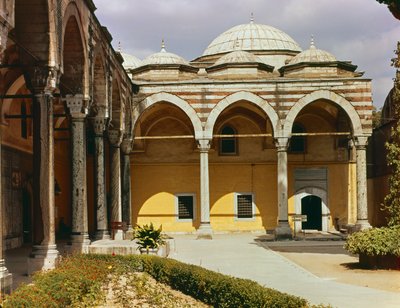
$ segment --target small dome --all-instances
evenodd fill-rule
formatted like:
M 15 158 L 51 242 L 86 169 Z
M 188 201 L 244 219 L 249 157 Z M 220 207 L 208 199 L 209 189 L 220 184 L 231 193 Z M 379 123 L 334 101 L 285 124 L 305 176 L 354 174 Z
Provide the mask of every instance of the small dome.
M 257 24 L 252 21 L 249 23 L 236 26 L 226 31 L 213 40 L 203 53 L 203 56 L 211 55 L 229 52 L 235 50 L 236 41 L 238 41 L 240 49 L 248 51 L 269 50 L 280 50 L 301 51 L 300 47 L 289 35 L 278 29 L 267 25 Z
M 126 69 L 133 69 L 140 66 L 142 61 L 140 60 L 136 57 L 135 56 L 120 52 L 121 56 L 122 56 L 124 61 L 123 63 L 123 67 Z
M 175 54 L 167 52 L 165 48 L 164 42 L 163 40 L 161 51 L 157 53 L 151 55 L 142 61 L 142 66 L 147 65 L 152 65 L 150 64 L 157 65 L 174 64 L 185 65 L 189 65 L 189 64 L 186 60 L 179 56 Z
M 289 63 L 289 65 L 298 64 L 296 63 L 325 62 L 334 62 L 338 60 L 333 55 L 326 51 L 319 49 L 316 48 L 313 39 L 311 39 L 311 43 L 310 48 L 300 53 L 293 58 Z
M 248 52 L 241 50 L 236 50 L 227 54 L 226 54 L 217 60 L 214 65 L 218 65 L 230 63 L 259 63 L 263 62 L 256 56 Z

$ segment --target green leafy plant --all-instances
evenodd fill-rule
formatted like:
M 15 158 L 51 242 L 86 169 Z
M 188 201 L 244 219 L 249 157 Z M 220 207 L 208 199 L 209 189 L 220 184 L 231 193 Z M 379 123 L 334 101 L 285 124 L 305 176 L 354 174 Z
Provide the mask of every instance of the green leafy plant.
M 139 249 L 144 249 L 148 252 L 151 249 L 158 249 L 161 245 L 165 244 L 165 238 L 163 234 L 162 233 L 162 226 L 161 226 L 157 229 L 154 227 L 152 223 L 148 225 L 146 224 L 142 226 L 139 225 L 135 227 L 134 234 L 134 240 L 135 238 Z
M 400 225 L 400 41 L 398 44 L 396 53 L 397 57 L 392 60 L 393 66 L 397 69 L 393 92 L 393 102 L 394 116 L 395 120 L 392 128 L 390 141 L 386 143 L 387 155 L 387 163 L 391 168 L 392 172 L 389 178 L 389 192 L 385 198 L 383 208 L 389 214 L 388 221 L 388 226 L 393 226 Z
M 374 228 L 357 232 L 352 234 L 348 237 L 344 246 L 345 249 L 354 254 L 362 254 L 370 256 L 391 255 L 400 256 L 400 226 L 393 227 Z

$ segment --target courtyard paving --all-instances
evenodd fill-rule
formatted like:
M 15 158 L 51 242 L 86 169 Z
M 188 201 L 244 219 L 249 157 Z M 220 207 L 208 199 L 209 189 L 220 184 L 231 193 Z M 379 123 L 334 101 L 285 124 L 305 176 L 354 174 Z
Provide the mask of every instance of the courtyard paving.
M 328 278 L 320 278 L 269 248 L 270 242 L 263 240 L 263 236 L 247 233 L 239 234 L 214 235 L 213 240 L 197 240 L 194 235 L 175 235 L 173 248 L 170 257 L 180 261 L 201 266 L 219 272 L 237 277 L 250 279 L 256 281 L 262 285 L 305 298 L 313 304 L 329 304 L 335 307 L 351 307 L 355 308 L 380 307 L 385 308 L 400 307 L 400 292 L 391 292 L 336 282 Z M 295 245 L 309 246 L 316 245 L 313 241 L 305 242 L 291 242 Z M 289 245 L 284 242 L 276 242 L 282 246 Z M 315 258 L 315 262 L 320 261 Z

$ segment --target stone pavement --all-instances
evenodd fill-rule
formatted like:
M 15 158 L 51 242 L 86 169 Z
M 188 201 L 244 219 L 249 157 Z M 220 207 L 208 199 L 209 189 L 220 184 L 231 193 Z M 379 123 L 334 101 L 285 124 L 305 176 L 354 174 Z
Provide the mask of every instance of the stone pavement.
M 265 242 L 256 240 L 260 235 L 248 233 L 236 234 L 214 235 L 213 240 L 197 240 L 195 235 L 174 235 L 174 244 L 171 248 L 170 257 L 187 263 L 198 265 L 222 273 L 237 277 L 250 279 L 256 281 L 262 285 L 305 298 L 313 304 L 329 304 L 335 307 L 357 308 L 380 307 L 385 308 L 400 307 L 400 293 L 389 292 L 365 287 L 356 286 L 319 278 L 275 252 L 268 248 Z

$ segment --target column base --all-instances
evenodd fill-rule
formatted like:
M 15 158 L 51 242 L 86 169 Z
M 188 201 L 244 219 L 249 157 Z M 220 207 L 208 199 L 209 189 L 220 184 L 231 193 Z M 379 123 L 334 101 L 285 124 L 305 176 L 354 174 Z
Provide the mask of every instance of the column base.
M 134 238 L 134 232 L 135 234 L 134 230 L 131 225 L 128 225 L 128 229 L 125 234 L 125 239 L 129 240 L 133 240 Z
M 88 248 L 91 242 L 89 238 L 88 234 L 72 234 L 70 240 L 65 247 L 66 252 L 70 254 L 75 253 L 88 253 Z
M 113 239 L 116 240 L 124 240 L 124 232 L 121 230 L 116 230 L 114 234 L 114 235 Z
M 107 230 L 97 230 L 95 235 L 95 239 L 98 240 L 107 240 L 111 238 L 110 235 L 109 231 Z
M 290 240 L 293 238 L 292 233 L 292 231 L 288 223 L 289 222 L 279 222 L 278 226 L 275 228 L 274 232 L 275 240 Z
M 363 220 L 357 220 L 356 224 L 355 225 L 355 229 L 356 231 L 360 231 L 365 230 L 373 228 L 372 227 L 368 221 L 367 219 Z
M 31 255 L 28 258 L 28 276 L 37 271 L 54 269 L 59 256 L 59 253 L 55 244 L 50 245 L 34 245 Z
M 10 294 L 12 289 L 12 274 L 8 272 L 7 268 L 5 266 L 5 262 L 3 258 L 1 261 L 0 259 L 0 294 Z
M 201 223 L 197 231 L 197 239 L 212 239 L 212 229 L 210 223 Z

